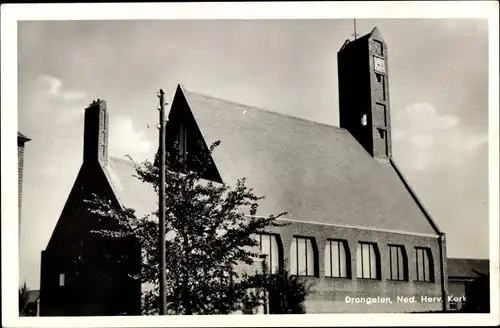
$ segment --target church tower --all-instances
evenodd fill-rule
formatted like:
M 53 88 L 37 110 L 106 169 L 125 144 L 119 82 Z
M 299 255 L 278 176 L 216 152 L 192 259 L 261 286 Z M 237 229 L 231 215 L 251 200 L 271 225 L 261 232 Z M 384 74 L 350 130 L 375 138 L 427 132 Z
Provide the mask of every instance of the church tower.
M 388 159 L 392 157 L 389 91 L 389 81 L 387 51 L 387 47 L 378 29 L 376 27 L 368 34 L 352 41 L 347 40 L 337 54 L 338 70 L 340 127 L 347 129 L 372 156 L 379 159 Z

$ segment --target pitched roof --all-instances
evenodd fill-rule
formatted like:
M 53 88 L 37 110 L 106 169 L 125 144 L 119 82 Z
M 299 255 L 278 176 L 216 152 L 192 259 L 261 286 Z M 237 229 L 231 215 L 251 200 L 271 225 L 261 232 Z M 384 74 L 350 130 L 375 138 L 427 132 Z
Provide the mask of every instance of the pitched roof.
M 28 291 L 28 298 L 27 303 L 31 303 L 35 302 L 39 299 L 40 295 L 40 291 L 38 290 L 32 290 Z
M 17 134 L 18 139 L 19 139 L 26 142 L 26 141 L 30 141 L 31 139 L 26 136 L 25 135 L 18 131 Z
M 474 271 L 485 273 L 489 272 L 489 259 L 478 259 L 456 258 L 448 258 L 447 262 L 448 268 L 448 277 L 465 278 L 472 278 L 478 276 Z
M 381 162 L 370 156 L 347 130 L 332 126 L 243 105 L 185 90 L 181 85 L 175 95 L 172 112 L 178 96 L 184 95 L 207 145 L 220 139 L 221 143 L 212 155 L 223 180 L 231 184 L 241 177 L 246 177 L 248 186 L 252 187 L 257 195 L 266 197 L 260 203 L 259 212 L 264 215 L 288 212 L 288 218 L 296 220 L 429 234 L 436 233 L 422 211 L 412 197 L 390 163 Z
M 371 38 L 373 36 L 380 40 L 382 39 L 383 41 L 383 38 L 378 28 L 374 27 L 371 31 L 371 32 L 353 40 L 347 39 L 344 43 L 340 50 L 340 52 L 354 44 L 359 44 L 364 42 Z
M 108 162 L 103 168 L 105 174 L 114 192 L 114 193 L 121 205 L 135 209 L 137 216 L 143 216 L 155 211 L 158 207 L 157 196 L 152 186 L 142 182 L 136 176 L 135 164 L 130 160 L 123 159 L 115 157 L 109 157 Z
M 213 152 L 213 158 L 223 180 L 232 186 L 238 178 L 246 177 L 248 186 L 259 196 L 266 196 L 260 203 L 258 216 L 288 212 L 287 219 L 337 225 L 436 235 L 435 231 L 393 167 L 389 162 L 381 162 L 370 156 L 348 131 L 340 128 L 239 104 L 189 91 L 179 86 L 172 105 L 171 113 L 177 109 L 178 102 L 186 101 L 207 144 L 220 140 L 222 144 Z M 157 208 L 157 196 L 153 189 L 132 176 L 136 173 L 132 162 L 111 157 L 105 171 L 119 200 L 126 206 L 135 208 L 138 214 L 150 213 Z

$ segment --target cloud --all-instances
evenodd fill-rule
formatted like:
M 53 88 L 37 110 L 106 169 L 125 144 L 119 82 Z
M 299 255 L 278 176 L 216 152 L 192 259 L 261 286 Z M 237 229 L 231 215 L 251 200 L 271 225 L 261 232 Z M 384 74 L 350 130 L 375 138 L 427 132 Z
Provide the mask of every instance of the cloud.
M 127 155 L 131 156 L 136 160 L 144 160 L 153 144 L 147 137 L 145 133 L 137 130 L 134 127 L 132 119 L 128 117 L 117 117 L 111 120 L 109 131 L 109 152 L 111 156 L 123 157 Z
M 88 96 L 85 92 L 77 90 L 67 90 L 64 88 L 61 80 L 55 77 L 48 75 L 42 75 L 38 77 L 38 84 L 41 92 L 45 92 L 52 97 L 57 98 L 69 100 L 86 98 Z
M 393 125 L 394 129 L 393 138 L 396 150 L 395 156 L 399 157 L 409 166 L 416 170 L 424 170 L 433 169 L 449 165 L 461 165 L 466 159 L 474 154 L 478 148 L 488 143 L 488 136 L 486 132 L 480 133 L 465 125 L 454 115 L 439 113 L 434 106 L 428 103 L 415 103 L 408 106 L 403 111 L 393 111 Z
M 87 94 L 80 90 L 75 90 L 65 89 L 61 80 L 53 76 L 47 75 L 41 75 L 31 82 L 29 89 L 22 93 L 24 95 L 20 99 L 20 111 L 22 120 L 27 120 L 36 122 L 37 126 L 45 128 L 64 125 L 75 122 L 79 119 L 83 118 L 84 109 L 87 105 Z

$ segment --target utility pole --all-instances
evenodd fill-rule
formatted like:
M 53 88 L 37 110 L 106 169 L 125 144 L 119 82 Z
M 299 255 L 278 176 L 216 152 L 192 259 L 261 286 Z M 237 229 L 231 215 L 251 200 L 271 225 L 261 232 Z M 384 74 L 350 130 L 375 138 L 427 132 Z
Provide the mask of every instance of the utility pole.
M 159 107 L 159 148 L 160 174 L 159 197 L 159 226 L 160 272 L 160 280 L 159 278 L 161 303 L 160 308 L 160 315 L 166 315 L 167 304 L 166 299 L 166 262 L 165 255 L 166 257 L 165 216 L 165 172 L 166 168 L 165 161 L 165 107 L 164 92 L 161 88 L 158 95 L 160 104 Z

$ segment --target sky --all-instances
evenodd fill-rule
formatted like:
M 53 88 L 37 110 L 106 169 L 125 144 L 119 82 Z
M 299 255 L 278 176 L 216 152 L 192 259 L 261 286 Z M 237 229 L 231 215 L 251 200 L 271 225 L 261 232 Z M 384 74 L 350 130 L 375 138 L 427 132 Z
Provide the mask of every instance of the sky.
M 306 20 L 233 20 L 83 21 L 28 21 L 18 23 L 18 130 L 32 139 L 26 146 L 25 155 L 20 257 L 20 278 L 31 288 L 39 288 L 40 253 L 46 246 L 82 163 L 83 109 L 96 98 L 107 100 L 110 116 L 109 155 L 122 156 L 129 154 L 136 160 L 151 158 L 157 146 L 157 91 L 162 88 L 171 100 L 177 83 L 182 83 L 188 90 L 332 125 L 338 126 L 337 52 L 347 38 L 353 38 L 353 20 L 339 19 Z M 394 159 L 421 200 L 439 226 L 447 235 L 447 257 L 488 258 L 488 26 L 486 20 L 434 19 L 357 19 L 357 33 L 364 35 L 377 25 L 388 46 L 388 59 Z

